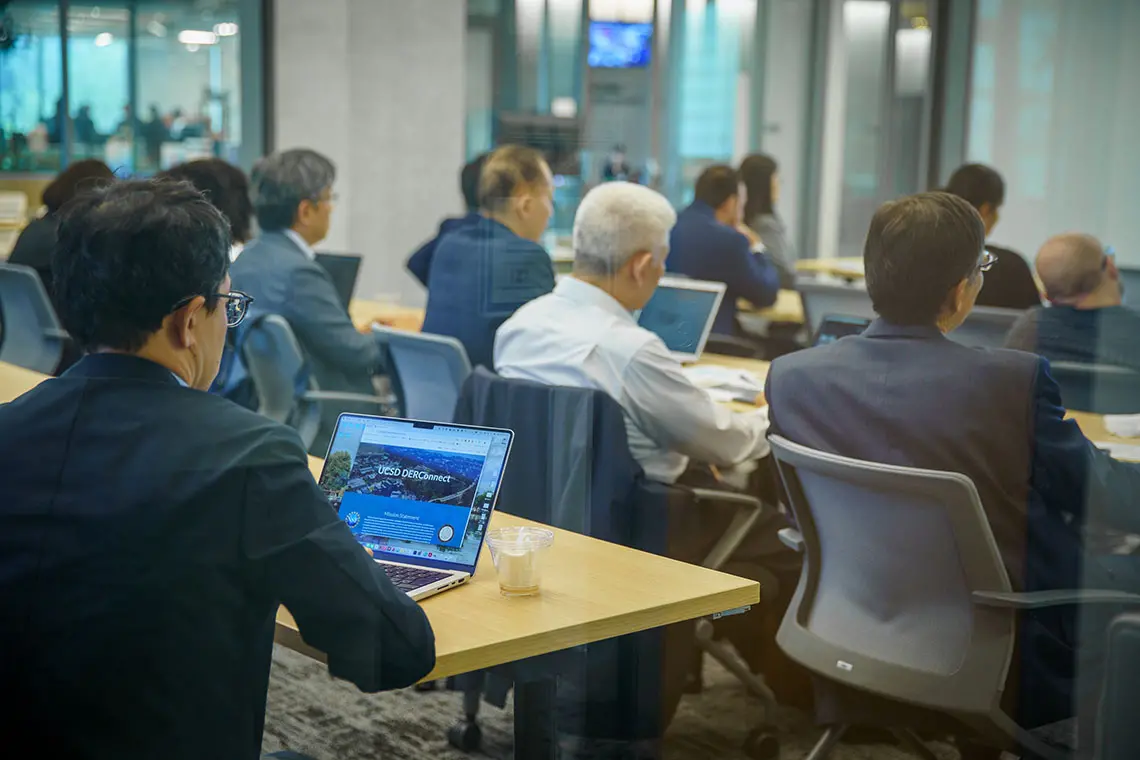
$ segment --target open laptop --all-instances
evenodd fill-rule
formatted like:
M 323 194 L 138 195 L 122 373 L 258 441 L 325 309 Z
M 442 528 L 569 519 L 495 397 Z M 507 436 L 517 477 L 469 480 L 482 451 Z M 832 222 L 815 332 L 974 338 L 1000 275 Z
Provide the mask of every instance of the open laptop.
M 361 544 L 370 549 L 396 587 L 418 601 L 466 582 L 474 573 L 483 541 L 494 508 L 513 439 L 513 431 L 343 413 L 339 418 L 319 482 L 333 507 Z
M 358 277 L 362 259 L 361 255 L 345 254 L 316 253 L 315 261 L 328 273 L 343 305 L 347 309 L 352 298 Z
M 698 361 L 703 351 L 725 293 L 725 283 L 670 277 L 664 277 L 660 282 L 653 296 L 639 314 L 638 324 L 660 336 L 671 354 L 684 364 Z
M 829 314 L 824 317 L 816 334 L 813 346 L 826 345 L 844 337 L 861 334 L 871 323 L 870 319 L 856 316 Z

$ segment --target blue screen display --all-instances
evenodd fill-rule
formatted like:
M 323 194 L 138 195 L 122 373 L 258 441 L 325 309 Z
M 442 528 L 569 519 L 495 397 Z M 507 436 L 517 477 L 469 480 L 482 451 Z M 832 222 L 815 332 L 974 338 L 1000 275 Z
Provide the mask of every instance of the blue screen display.
M 638 324 L 658 335 L 672 353 L 695 354 L 699 352 L 701 339 L 717 299 L 717 292 L 675 287 L 661 284 L 639 315 Z
M 372 550 L 377 558 L 421 557 L 438 562 L 468 567 L 475 564 L 497 493 L 509 450 L 511 434 L 507 431 L 491 430 L 350 415 L 341 415 L 320 482 L 332 506 L 360 542 Z
M 591 22 L 589 30 L 589 42 L 588 65 L 597 68 L 635 68 L 648 66 L 650 60 L 653 25 L 647 23 Z

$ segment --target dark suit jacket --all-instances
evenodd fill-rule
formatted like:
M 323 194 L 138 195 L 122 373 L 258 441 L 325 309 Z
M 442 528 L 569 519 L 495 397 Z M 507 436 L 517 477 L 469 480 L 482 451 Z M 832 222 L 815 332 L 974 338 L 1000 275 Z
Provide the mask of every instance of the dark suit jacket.
M 1020 318 L 1011 329 L 1006 341 L 1007 347 L 1039 354 L 1053 361 L 1065 361 L 1092 364 L 1105 364 L 1124 367 L 1140 372 L 1140 312 L 1124 306 L 1114 306 L 1095 309 L 1077 309 L 1066 305 L 1034 308 Z
M 960 472 L 974 481 L 1014 588 L 1028 591 L 1083 587 L 1140 589 L 1140 572 L 1121 572 L 1114 559 L 1101 556 L 1081 537 L 1084 526 L 1108 526 L 1140 532 L 1140 466 L 1116 462 L 1087 441 L 1075 422 L 1065 420 L 1059 390 L 1044 359 L 1017 351 L 972 349 L 950 341 L 932 327 L 898 327 L 878 319 L 862 334 L 775 360 L 766 381 L 772 432 L 804 445 L 844 456 L 896 465 Z M 1026 674 L 1037 687 L 1031 712 L 1066 718 L 1072 689 L 1075 624 L 1072 608 L 1060 608 L 1033 616 L 1023 635 Z
M 52 263 L 53 252 L 57 241 L 58 219 L 55 215 L 49 214 L 29 223 L 21 232 L 17 241 L 8 258 L 8 263 L 26 266 L 35 269 L 54 305 L 54 289 Z
M 310 370 L 321 390 L 350 392 L 373 395 L 372 375 L 382 369 L 382 354 L 377 340 L 356 330 L 327 272 L 282 232 L 265 232 L 246 247 L 230 270 L 233 287 L 254 297 L 254 309 L 259 313 L 280 314 L 288 321 L 307 359 Z M 326 448 L 340 411 L 348 411 L 375 414 L 379 411 L 374 405 L 322 404 L 322 425 L 312 450 L 319 453 Z
M 553 290 L 555 282 L 553 264 L 547 251 L 539 244 L 522 238 L 497 221 L 482 217 L 478 221 L 454 231 L 442 239 L 436 249 L 430 272 L 427 304 L 423 331 L 453 337 L 462 343 L 473 365 L 493 366 L 493 346 L 495 331 L 522 305 Z
M 747 238 L 739 232 L 717 221 L 713 209 L 703 202 L 697 201 L 681 212 L 670 236 L 670 252 L 666 262 L 667 269 L 695 279 L 723 282 L 727 288 L 713 327 L 713 333 L 731 335 L 738 333 L 736 322 L 737 300 L 743 298 L 760 308 L 772 305 L 776 300 L 780 286 L 780 273 L 764 255 L 752 252 Z
M 259 758 L 275 612 L 280 602 L 291 610 L 307 643 L 327 653 L 330 673 L 369 691 L 406 686 L 426 674 L 434 663 L 434 639 L 425 615 L 408 597 L 395 590 L 342 523 L 311 476 L 301 444 L 292 431 L 218 397 L 182 387 L 165 367 L 131 356 L 103 354 L 86 357 L 61 378 L 47 381 L 0 410 L 0 682 L 13 698 L 0 713 L 0 733 L 11 746 L 33 746 L 44 756 L 95 758 Z
M 992 268 L 985 274 L 984 283 L 976 302 L 980 306 L 1020 309 L 1027 309 L 1041 305 L 1041 296 L 1028 263 L 1021 255 L 1012 250 L 987 244 L 986 249 L 996 256 L 997 260 Z
M 478 212 L 471 212 L 463 217 L 444 219 L 440 224 L 436 236 L 426 242 L 410 256 L 405 266 L 426 288 L 429 283 L 430 271 L 436 248 L 444 236 L 458 229 L 474 224 L 483 218 Z

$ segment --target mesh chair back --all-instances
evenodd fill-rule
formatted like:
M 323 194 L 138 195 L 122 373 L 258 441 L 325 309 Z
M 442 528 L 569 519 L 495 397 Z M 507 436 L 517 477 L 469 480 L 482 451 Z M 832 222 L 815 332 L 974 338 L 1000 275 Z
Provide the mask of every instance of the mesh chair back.
M 471 372 L 471 364 L 461 343 L 453 338 L 426 333 L 412 332 L 379 326 L 372 329 L 385 343 L 400 386 L 404 414 L 407 418 L 428 421 L 447 422 L 452 420 L 461 387 Z
M 878 318 L 864 282 L 842 283 L 811 279 L 799 279 L 796 284 L 796 289 L 800 291 L 805 315 L 813 337 L 817 334 L 824 318 L 831 315 L 841 315 L 871 319 Z
M 1122 367 L 1068 362 L 1051 362 L 1050 366 L 1052 374 L 1059 384 L 1065 406 L 1069 409 L 1100 414 L 1131 414 L 1140 412 L 1140 373 Z
M 60 363 L 67 334 L 61 329 L 57 316 L 37 273 L 29 267 L 0 263 L 0 361 L 45 374 L 52 374 Z
M 1006 338 L 1015 321 L 1024 314 L 1024 310 L 975 306 L 962 325 L 946 336 L 952 340 L 966 346 L 982 348 L 999 348 L 1005 345 Z
M 301 349 L 286 319 L 276 313 L 248 317 L 250 324 L 245 329 L 241 344 L 242 357 L 257 394 L 259 413 L 283 424 L 288 424 L 296 430 L 306 448 L 310 449 L 320 427 L 320 404 L 305 398 L 305 392 L 315 387 L 315 382 L 309 375 Z
M 972 591 L 1010 591 L 1010 584 L 973 483 L 963 475 L 869 463 L 815 451 L 774 436 L 770 442 L 805 544 L 804 566 L 797 591 L 779 630 L 778 643 L 791 658 L 833 681 L 904 703 L 942 711 L 986 715 L 996 710 L 1011 658 L 1014 639 L 1014 617 L 1010 611 L 983 608 L 972 603 Z

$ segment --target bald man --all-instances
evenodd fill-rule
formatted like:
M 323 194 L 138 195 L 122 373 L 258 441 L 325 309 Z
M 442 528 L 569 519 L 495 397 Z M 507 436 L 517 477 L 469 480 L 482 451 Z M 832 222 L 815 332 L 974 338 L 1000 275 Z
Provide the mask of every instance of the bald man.
M 1140 371 L 1140 313 L 1122 306 L 1123 287 L 1111 250 L 1105 248 L 1097 238 L 1087 234 L 1068 233 L 1051 238 L 1041 247 L 1036 260 L 1036 268 L 1051 307 L 1031 309 L 1015 324 L 1007 338 L 1006 347 L 1032 352 L 1054 361 L 1116 365 Z

